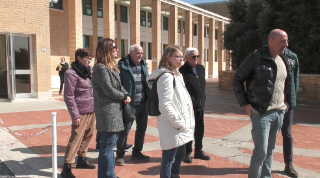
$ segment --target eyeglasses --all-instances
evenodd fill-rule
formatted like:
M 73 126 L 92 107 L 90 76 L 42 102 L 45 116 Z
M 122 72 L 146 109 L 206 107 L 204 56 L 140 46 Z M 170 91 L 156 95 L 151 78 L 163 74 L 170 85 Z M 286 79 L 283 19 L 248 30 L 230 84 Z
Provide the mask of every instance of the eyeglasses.
M 192 59 L 195 59 L 200 57 L 200 55 L 196 55 L 192 56 Z
M 117 45 L 113 45 L 115 46 L 112 46 L 112 48 L 117 49 Z
M 170 57 L 175 57 L 177 59 L 183 59 L 183 56 L 172 56 Z

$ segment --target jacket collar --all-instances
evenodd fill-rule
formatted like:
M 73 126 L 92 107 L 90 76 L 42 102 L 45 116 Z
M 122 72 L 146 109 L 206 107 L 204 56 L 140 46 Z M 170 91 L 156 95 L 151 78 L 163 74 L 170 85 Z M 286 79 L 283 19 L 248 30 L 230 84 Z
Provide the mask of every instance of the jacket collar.
M 266 45 L 262 47 L 255 51 L 260 52 L 261 56 L 262 59 L 273 60 L 274 62 L 274 58 L 271 56 L 270 51 L 268 45 Z

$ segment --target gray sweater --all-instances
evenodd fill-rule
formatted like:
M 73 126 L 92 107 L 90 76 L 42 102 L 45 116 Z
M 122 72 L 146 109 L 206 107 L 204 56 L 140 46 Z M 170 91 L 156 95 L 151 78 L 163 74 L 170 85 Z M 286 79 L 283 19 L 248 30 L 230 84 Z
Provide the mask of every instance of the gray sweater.
M 99 63 L 98 66 L 95 66 L 93 71 L 92 82 L 94 102 L 94 108 L 96 119 L 96 128 L 98 131 L 117 132 L 124 130 L 122 108 L 122 103 L 124 98 L 127 93 L 121 85 L 119 74 L 114 71 L 112 72 L 105 66 Z

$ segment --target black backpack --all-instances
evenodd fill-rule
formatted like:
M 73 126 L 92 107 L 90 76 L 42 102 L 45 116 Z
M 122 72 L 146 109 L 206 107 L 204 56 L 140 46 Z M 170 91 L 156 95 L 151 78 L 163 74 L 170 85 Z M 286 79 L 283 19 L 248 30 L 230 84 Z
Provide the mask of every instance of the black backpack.
M 147 102 L 148 110 L 148 115 L 151 116 L 159 116 L 161 114 L 159 110 L 159 100 L 157 90 L 157 82 L 161 75 L 165 74 L 163 73 L 157 77 L 154 81 L 155 81 L 152 86 L 152 88 L 149 94 Z M 175 87 L 175 79 L 174 77 L 173 83 L 173 87 Z M 164 72 L 167 73 L 172 73 L 170 74 L 174 75 L 173 73 L 169 72 Z

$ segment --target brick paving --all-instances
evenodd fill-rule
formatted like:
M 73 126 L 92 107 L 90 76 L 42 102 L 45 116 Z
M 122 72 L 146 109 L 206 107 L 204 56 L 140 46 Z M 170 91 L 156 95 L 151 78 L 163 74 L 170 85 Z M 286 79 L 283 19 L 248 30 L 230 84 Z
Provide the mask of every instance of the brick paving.
M 220 90 L 215 79 L 208 79 L 207 92 L 207 101 L 205 109 L 205 114 L 211 115 L 205 118 L 205 133 L 204 135 L 206 139 L 218 139 L 222 140 L 229 135 L 237 132 L 251 123 L 243 108 L 239 107 L 232 91 Z M 34 134 L 42 129 L 36 128 L 22 127 L 39 124 L 50 125 L 51 121 L 50 112 L 57 112 L 57 122 L 64 125 L 57 127 L 57 147 L 58 159 L 62 160 L 70 134 L 70 125 L 66 124 L 70 121 L 70 117 L 66 109 L 59 110 L 43 110 L 23 112 L 7 113 L 0 113 L 0 117 L 8 127 L 16 127 L 20 128 L 16 132 L 27 135 Z M 218 177 L 247 177 L 249 161 L 238 161 L 224 156 L 217 151 L 215 155 L 208 151 L 205 152 L 212 157 L 210 161 L 206 161 L 194 159 L 193 164 L 188 164 L 182 163 L 180 177 L 184 178 L 195 177 L 199 178 Z M 300 101 L 294 113 L 294 119 L 295 123 L 292 127 L 295 148 L 312 150 L 316 151 L 320 150 L 320 144 L 318 140 L 320 133 L 319 125 L 320 121 L 318 117 L 320 113 L 320 103 Z M 116 175 L 122 178 L 147 177 L 159 177 L 160 164 L 161 160 L 161 150 L 159 147 L 159 138 L 147 130 L 145 139 L 145 143 L 152 145 L 143 153 L 152 157 L 149 162 L 140 162 L 135 160 L 131 160 L 131 151 L 129 150 L 125 157 L 125 166 L 116 166 Z M 21 141 L 25 146 L 36 154 L 43 158 L 51 158 L 51 130 L 38 136 L 25 139 Z M 313 157 L 301 155 L 294 155 L 294 166 L 304 169 L 307 173 L 320 173 L 320 158 L 316 156 Z M 97 169 L 93 170 L 76 169 L 74 164 L 73 171 L 77 178 L 95 178 L 97 174 Z M 89 161 L 96 165 L 98 152 L 95 151 L 95 132 L 93 138 L 89 145 L 89 153 L 90 157 Z M 250 154 L 252 154 L 252 148 L 240 148 L 234 149 L 248 155 L 242 159 L 250 158 Z M 280 163 L 284 166 L 282 153 L 274 152 L 274 160 Z M 157 122 L 156 118 L 149 118 L 148 125 L 149 128 L 157 128 Z M 133 128 L 128 137 L 128 143 L 133 145 L 134 141 L 135 128 Z M 285 177 L 280 167 L 273 173 L 273 177 Z M 63 101 L 62 97 L 57 91 L 53 91 L 53 96 L 55 100 Z M 10 149 L 13 154 L 19 152 L 27 152 L 26 149 Z M 280 133 L 277 139 L 277 145 L 282 147 L 282 138 Z M 61 171 L 62 166 L 60 161 L 57 169 Z M 223 146 L 220 146 L 222 154 L 224 151 Z M 18 139 L 21 137 L 11 134 Z M 223 116 L 230 117 L 226 120 Z M 252 141 L 248 140 L 250 145 Z M 203 150 L 209 150 L 208 147 Z M 232 119 L 238 117 L 240 119 Z M 15 172 L 13 169 L 9 171 Z

